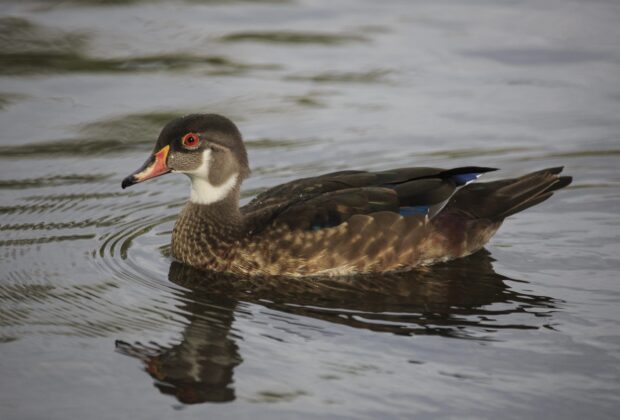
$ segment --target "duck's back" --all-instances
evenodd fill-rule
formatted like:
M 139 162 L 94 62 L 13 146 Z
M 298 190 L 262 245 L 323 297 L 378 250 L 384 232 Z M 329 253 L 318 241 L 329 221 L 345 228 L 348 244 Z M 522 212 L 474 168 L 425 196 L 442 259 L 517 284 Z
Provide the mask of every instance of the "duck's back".
M 430 235 L 430 220 L 445 204 L 457 189 L 492 168 L 467 167 L 448 170 L 436 168 L 404 168 L 381 172 L 347 171 L 332 173 L 313 178 L 302 179 L 278 186 L 261 194 L 242 209 L 248 228 L 248 235 L 242 247 L 245 251 L 243 258 L 256 260 L 254 266 L 270 274 L 336 274 L 391 270 L 424 263 L 423 259 L 436 258 L 427 252 L 419 250 L 433 248 L 429 240 L 436 241 L 438 237 Z

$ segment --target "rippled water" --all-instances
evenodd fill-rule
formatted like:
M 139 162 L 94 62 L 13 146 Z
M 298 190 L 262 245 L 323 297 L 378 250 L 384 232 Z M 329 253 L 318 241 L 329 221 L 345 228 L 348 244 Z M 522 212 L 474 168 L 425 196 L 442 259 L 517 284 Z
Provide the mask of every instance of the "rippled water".
M 40 1 L 2 1 L 0 13 L 0 411 L 2 419 L 231 418 L 616 418 L 620 405 L 620 260 L 618 251 L 620 199 L 620 4 L 614 1 L 512 1 L 508 2 L 358 1 Z M 496 176 L 506 177 L 549 166 L 564 165 L 576 182 L 545 203 L 508 220 L 485 250 L 466 259 L 420 271 L 395 275 L 321 280 L 247 279 L 202 273 L 170 261 L 169 242 L 173 222 L 189 191 L 186 178 L 169 175 L 122 192 L 119 181 L 144 161 L 161 126 L 174 116 L 196 111 L 219 112 L 236 120 L 247 141 L 253 175 L 244 185 L 244 200 L 277 183 L 343 168 L 384 169 L 408 165 L 440 166 L 477 165 L 503 168 Z

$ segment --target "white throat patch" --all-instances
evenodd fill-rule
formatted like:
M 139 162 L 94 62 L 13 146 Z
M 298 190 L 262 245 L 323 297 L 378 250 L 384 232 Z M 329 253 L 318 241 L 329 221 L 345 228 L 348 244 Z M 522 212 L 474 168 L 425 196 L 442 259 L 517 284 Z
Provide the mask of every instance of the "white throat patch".
M 237 183 L 238 174 L 234 174 L 223 183 L 219 185 L 213 185 L 208 181 L 210 168 L 211 154 L 211 150 L 204 150 L 202 162 L 200 167 L 193 171 L 185 173 L 191 178 L 191 186 L 190 201 L 197 204 L 211 204 L 221 200 L 227 196 Z

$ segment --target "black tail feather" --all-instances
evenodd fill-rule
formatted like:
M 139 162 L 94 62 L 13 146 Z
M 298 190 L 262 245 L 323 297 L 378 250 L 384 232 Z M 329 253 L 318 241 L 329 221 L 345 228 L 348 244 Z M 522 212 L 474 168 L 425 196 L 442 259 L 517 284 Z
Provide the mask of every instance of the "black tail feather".
M 522 211 L 528 208 L 541 203 L 551 197 L 554 194 L 551 192 L 546 192 L 538 195 L 532 196 L 528 199 L 517 204 L 515 206 L 504 211 L 497 217 L 503 219 L 507 217 Z
M 553 195 L 553 192 L 565 187 L 573 181 L 571 176 L 556 176 L 562 171 L 564 167 L 555 167 L 533 172 L 517 178 L 484 183 L 474 183 L 457 192 L 444 211 L 457 211 L 468 214 L 474 218 L 483 218 L 498 221 L 538 204 L 546 200 Z
M 552 185 L 549 191 L 553 191 L 561 189 L 571 184 L 573 179 L 571 176 L 562 176 L 558 178 L 558 182 Z

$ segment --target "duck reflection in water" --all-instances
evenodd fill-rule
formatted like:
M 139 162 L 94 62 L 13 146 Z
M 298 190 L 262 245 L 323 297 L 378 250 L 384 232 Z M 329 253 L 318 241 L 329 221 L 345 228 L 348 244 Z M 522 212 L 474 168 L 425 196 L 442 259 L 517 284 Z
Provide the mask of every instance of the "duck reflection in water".
M 530 313 L 533 317 L 546 316 L 556 305 L 552 298 L 514 291 L 505 281 L 518 281 L 494 272 L 491 254 L 484 249 L 469 257 L 409 272 L 336 278 L 257 278 L 202 271 L 177 262 L 170 264 L 169 280 L 188 289 L 179 307 L 185 312 L 189 323 L 183 333 L 181 343 L 163 347 L 151 343 L 147 346 L 117 341 L 116 348 L 121 353 L 141 359 L 148 374 L 155 379 L 155 385 L 162 393 L 173 395 L 183 404 L 232 401 L 236 398 L 233 384 L 234 368 L 243 362 L 231 330 L 238 302 L 254 303 L 280 311 L 370 330 L 405 335 L 438 335 L 457 338 L 489 339 L 494 331 L 501 328 L 534 329 L 541 327 L 538 321 L 523 325 L 523 318 L 519 316 L 519 323 L 501 322 L 513 313 Z
M 227 297 L 203 295 L 199 293 L 189 292 L 187 296 L 188 302 L 184 303 L 182 309 L 188 312 L 187 317 L 189 322 L 182 334 L 182 339 L 180 343 L 167 347 L 161 347 L 151 342 L 147 345 L 126 343 L 121 341 L 116 341 L 116 349 L 121 353 L 141 359 L 147 372 L 155 381 L 155 385 L 162 393 L 175 396 L 181 403 L 190 404 L 209 402 L 227 402 L 235 399 L 235 393 L 232 387 L 234 368 L 242 362 L 237 345 L 231 335 L 231 328 L 237 301 Z

